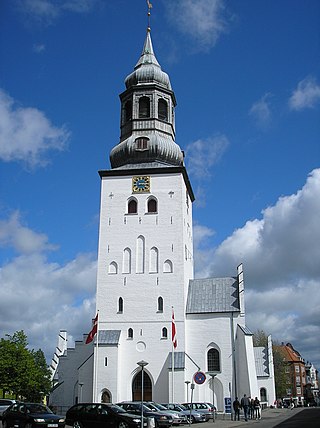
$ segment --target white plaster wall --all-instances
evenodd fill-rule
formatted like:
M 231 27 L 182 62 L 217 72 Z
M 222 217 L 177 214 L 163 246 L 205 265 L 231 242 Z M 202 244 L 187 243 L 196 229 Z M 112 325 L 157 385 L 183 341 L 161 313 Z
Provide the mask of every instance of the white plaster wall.
M 110 369 L 117 373 L 118 381 L 117 386 L 106 376 L 104 385 L 99 385 L 98 389 L 107 388 L 111 391 L 115 401 L 132 400 L 132 381 L 137 369 L 137 362 L 142 359 L 149 362 L 147 369 L 153 384 L 153 399 L 168 400 L 168 374 L 166 363 L 168 355 L 171 350 L 171 323 L 172 307 L 174 307 L 178 344 L 177 351 L 185 351 L 185 310 L 188 282 L 193 276 L 192 225 L 192 210 L 190 198 L 188 207 L 186 201 L 186 188 L 182 174 L 178 173 L 170 174 L 151 175 L 151 193 L 132 194 L 132 176 L 106 177 L 102 178 L 98 263 L 97 294 L 97 310 L 99 310 L 99 329 L 121 330 L 121 337 L 119 347 L 119 361 L 110 359 Z M 144 273 L 136 273 L 136 244 L 138 236 L 143 236 L 145 240 L 145 265 Z M 149 252 L 153 246 L 159 250 L 159 268 L 157 273 L 150 273 Z M 122 273 L 123 250 L 127 247 L 131 249 L 132 260 L 130 273 Z M 138 200 L 138 214 L 127 214 L 127 201 L 132 195 Z M 147 213 L 147 200 L 152 195 L 158 200 L 158 213 Z M 168 258 L 173 264 L 173 273 L 163 272 L 163 264 Z M 108 266 L 115 261 L 119 271 L 115 274 L 108 273 Z M 122 297 L 124 304 L 123 313 L 118 313 L 118 297 Z M 163 299 L 163 312 L 158 311 L 158 299 L 161 295 Z M 132 328 L 134 333 L 133 339 L 127 339 L 128 328 Z M 162 338 L 162 328 L 167 327 L 168 335 L 167 339 Z M 167 381 L 160 380 L 165 374 Z
M 187 341 L 187 347 L 186 351 L 195 363 L 200 367 L 201 371 L 207 372 L 207 353 L 213 343 L 220 352 L 220 363 L 221 373 L 216 376 L 214 380 L 215 404 L 219 411 L 224 411 L 224 397 L 230 397 L 229 385 L 233 378 L 232 344 L 231 335 L 231 319 L 230 314 L 197 314 L 197 315 L 187 315 L 187 327 L 186 331 Z M 194 392 L 194 401 L 203 401 L 212 402 L 212 383 L 208 374 L 206 382 L 202 385 L 196 385 Z M 186 380 L 192 380 L 194 373 L 199 369 L 193 364 L 188 361 Z

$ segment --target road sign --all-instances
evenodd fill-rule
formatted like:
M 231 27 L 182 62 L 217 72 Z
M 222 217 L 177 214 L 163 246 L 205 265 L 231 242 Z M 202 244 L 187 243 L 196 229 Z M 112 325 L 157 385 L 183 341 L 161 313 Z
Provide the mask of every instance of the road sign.
M 206 376 L 204 372 L 199 371 L 194 374 L 194 382 L 199 385 L 203 384 L 206 380 Z

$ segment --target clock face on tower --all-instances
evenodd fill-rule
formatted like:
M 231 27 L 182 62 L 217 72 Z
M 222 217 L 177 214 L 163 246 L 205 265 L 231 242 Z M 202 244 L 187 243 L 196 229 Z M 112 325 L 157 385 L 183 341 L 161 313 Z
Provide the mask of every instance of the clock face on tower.
M 150 192 L 150 176 L 134 176 L 132 179 L 132 190 L 134 193 L 145 192 Z

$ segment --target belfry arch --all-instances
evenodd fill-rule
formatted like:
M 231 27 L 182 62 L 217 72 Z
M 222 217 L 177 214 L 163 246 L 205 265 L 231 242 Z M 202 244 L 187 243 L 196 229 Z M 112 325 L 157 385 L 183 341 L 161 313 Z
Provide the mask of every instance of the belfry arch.
M 142 371 L 140 370 L 134 377 L 132 383 L 132 400 L 135 401 L 141 401 L 142 397 Z M 143 376 L 143 400 L 146 401 L 152 401 L 152 384 L 151 379 L 147 372 L 144 369 Z

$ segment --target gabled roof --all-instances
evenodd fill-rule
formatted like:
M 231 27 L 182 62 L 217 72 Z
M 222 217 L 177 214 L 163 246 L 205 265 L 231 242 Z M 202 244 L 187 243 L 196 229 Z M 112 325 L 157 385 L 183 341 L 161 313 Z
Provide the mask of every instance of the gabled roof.
M 122 330 L 99 330 L 99 345 L 117 345 L 119 342 L 121 331 Z
M 240 310 L 238 286 L 238 280 L 234 277 L 226 277 L 224 278 L 216 278 L 198 279 L 190 280 L 189 285 L 186 313 L 188 314 L 199 313 L 210 313 L 233 312 L 239 312 Z
M 252 348 L 254 349 L 255 364 L 257 375 L 259 377 L 265 377 L 269 376 L 269 369 L 268 354 L 267 347 L 256 347 Z

